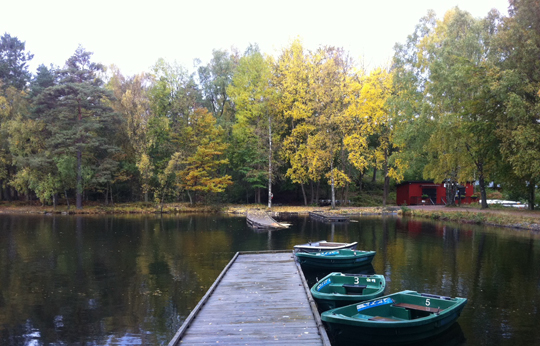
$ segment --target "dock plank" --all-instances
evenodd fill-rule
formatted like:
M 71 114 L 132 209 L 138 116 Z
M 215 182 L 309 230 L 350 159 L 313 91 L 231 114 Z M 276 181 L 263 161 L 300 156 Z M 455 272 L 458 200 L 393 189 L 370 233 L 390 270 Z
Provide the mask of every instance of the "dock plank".
M 325 330 L 316 324 L 312 308 L 304 286 L 306 282 L 294 261 L 292 251 L 283 253 L 243 254 L 236 256 L 211 292 L 187 326 L 183 325 L 169 345 L 202 345 L 206 344 L 235 345 L 329 345 Z

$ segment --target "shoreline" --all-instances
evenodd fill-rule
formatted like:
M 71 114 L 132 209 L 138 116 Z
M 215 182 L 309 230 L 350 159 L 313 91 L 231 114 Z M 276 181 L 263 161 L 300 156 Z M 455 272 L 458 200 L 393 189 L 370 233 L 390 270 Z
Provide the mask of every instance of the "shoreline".
M 434 206 L 416 206 L 400 207 L 396 206 L 378 207 L 339 207 L 333 210 L 328 206 L 321 207 L 315 206 L 287 206 L 280 205 L 271 207 L 271 216 L 296 215 L 306 216 L 313 211 L 322 211 L 339 215 L 352 216 L 362 216 L 393 215 L 424 219 L 429 219 L 435 221 L 447 221 L 472 224 L 523 229 L 540 232 L 540 211 L 518 210 L 510 208 L 499 208 L 481 209 L 475 206 L 460 206 L 456 207 Z M 68 210 L 65 205 L 60 206 L 55 209 L 51 206 L 41 206 L 20 204 L 16 205 L 4 203 L 0 203 L 0 214 L 33 214 L 56 215 L 106 215 L 115 214 L 119 215 L 128 214 L 160 214 L 161 207 L 152 203 L 126 203 L 107 206 L 99 204 L 87 205 L 82 209 L 78 210 L 73 207 Z M 236 215 L 245 215 L 249 209 L 256 209 L 267 210 L 267 206 L 261 205 L 224 205 L 192 206 L 187 203 L 170 203 L 163 206 L 163 214 L 206 213 L 222 213 Z

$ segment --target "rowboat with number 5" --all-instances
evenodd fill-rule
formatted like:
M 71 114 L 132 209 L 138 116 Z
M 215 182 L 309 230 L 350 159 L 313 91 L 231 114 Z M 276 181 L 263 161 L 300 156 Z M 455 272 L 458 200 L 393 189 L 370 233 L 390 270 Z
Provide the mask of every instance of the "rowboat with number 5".
M 334 272 L 328 275 L 314 285 L 311 289 L 311 293 L 317 304 L 320 311 L 324 311 L 358 302 L 374 299 L 383 295 L 386 285 L 385 279 L 383 275 L 369 275 Z
M 466 304 L 467 299 L 457 297 L 453 298 L 409 291 L 402 291 L 397 293 L 375 299 L 330 310 L 322 313 L 321 318 L 327 325 L 331 333 L 340 341 L 350 341 L 366 343 L 389 344 L 396 344 L 413 343 L 433 337 L 445 331 L 457 320 Z
M 357 250 L 341 249 L 341 250 L 313 252 L 310 253 L 296 252 L 295 255 L 299 263 L 303 266 L 314 268 L 342 270 L 345 269 L 358 267 L 370 264 L 376 253 L 375 251 L 365 251 Z

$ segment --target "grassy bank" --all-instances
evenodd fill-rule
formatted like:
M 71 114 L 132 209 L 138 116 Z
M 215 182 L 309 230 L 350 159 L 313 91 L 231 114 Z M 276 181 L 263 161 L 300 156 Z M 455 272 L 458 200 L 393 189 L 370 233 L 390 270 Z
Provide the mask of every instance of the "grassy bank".
M 356 216 L 371 215 L 380 215 L 390 213 L 418 218 L 466 223 L 508 227 L 540 231 L 540 211 L 533 212 L 506 208 L 483 210 L 473 207 L 447 208 L 443 207 L 437 208 L 399 208 L 394 206 L 386 208 L 378 207 L 340 207 L 333 211 L 328 207 L 306 206 L 280 206 L 272 207 L 272 212 L 276 214 L 283 213 L 294 213 L 300 215 L 308 215 L 309 211 L 319 210 L 344 215 Z M 91 205 L 85 205 L 83 209 L 78 210 L 72 206 L 68 208 L 64 204 L 58 207 L 33 205 L 21 202 L 7 203 L 3 201 L 0 205 L 0 213 L 35 214 L 71 214 L 75 215 L 94 214 L 153 214 L 161 212 L 161 206 L 153 203 L 130 203 L 116 204 L 107 206 L 99 204 Z M 163 205 L 163 212 L 169 214 L 192 213 L 213 213 L 220 212 L 232 214 L 245 214 L 248 209 L 255 208 L 266 210 L 268 206 L 251 204 L 247 205 L 191 205 L 187 203 L 171 203 Z
M 417 218 L 425 218 L 433 220 L 449 221 L 463 223 L 517 228 L 520 229 L 526 229 L 536 231 L 540 231 L 540 212 L 534 212 L 515 210 L 498 209 L 490 210 L 478 210 L 474 209 L 454 210 L 448 207 L 448 210 L 410 209 L 405 211 L 405 214 Z

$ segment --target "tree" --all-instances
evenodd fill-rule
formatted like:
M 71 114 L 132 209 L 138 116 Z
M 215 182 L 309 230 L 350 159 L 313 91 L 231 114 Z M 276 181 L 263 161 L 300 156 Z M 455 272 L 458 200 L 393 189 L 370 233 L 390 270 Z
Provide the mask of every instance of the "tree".
M 423 22 L 431 24 L 422 27 L 423 36 L 410 41 L 415 43 L 415 47 L 409 47 L 409 53 L 401 49 L 400 56 L 396 56 L 396 73 L 402 85 L 408 81 L 415 81 L 408 85 L 409 92 L 395 97 L 393 101 L 395 105 L 401 104 L 398 99 L 407 97 L 417 90 L 422 91 L 421 111 L 415 115 L 402 115 L 398 127 L 402 137 L 411 125 L 418 131 L 422 131 L 420 127 L 414 125 L 429 126 L 429 133 L 424 132 L 422 137 L 423 145 L 416 150 L 423 150 L 428 159 L 424 164 L 423 177 L 448 182 L 447 203 L 453 204 L 457 184 L 479 179 L 482 198 L 482 206 L 487 209 L 486 194 L 486 179 L 494 177 L 500 161 L 494 116 L 500 108 L 500 103 L 492 92 L 490 86 L 495 84 L 497 71 L 494 62 L 492 42 L 496 30 L 497 16 L 493 13 L 484 20 L 475 19 L 468 13 L 455 8 L 446 13 L 443 20 L 435 21 L 433 16 Z M 411 74 L 406 71 L 416 71 L 415 79 L 411 79 Z M 416 58 L 411 52 L 416 52 Z
M 309 62 L 301 42 L 295 39 L 288 48 L 284 49 L 278 58 L 273 64 L 271 84 L 277 96 L 274 105 L 278 120 L 286 126 L 280 135 L 282 144 L 281 155 L 291 165 L 286 174 L 294 183 L 298 183 L 301 187 L 305 205 L 308 203 L 304 187 L 310 180 L 319 180 L 319 178 L 310 176 L 308 170 L 309 159 L 307 152 L 307 141 L 308 137 L 314 129 L 312 125 L 308 124 L 307 120 L 313 113 L 309 90 L 310 81 L 309 74 Z
M 533 0 L 510 0 L 509 17 L 503 20 L 498 33 L 496 45 L 498 49 L 499 65 L 501 69 L 501 78 L 493 89 L 502 99 L 504 106 L 504 111 L 498 113 L 497 119 L 498 123 L 497 133 L 501 140 L 501 150 L 504 157 L 510 164 L 515 175 L 523 180 L 529 189 L 527 197 L 530 210 L 534 209 L 536 187 L 540 179 L 540 124 L 540 96 L 538 92 L 540 88 L 540 61 L 538 57 L 540 53 L 540 2 Z
M 433 131 L 433 124 L 429 99 L 430 95 L 425 94 L 426 85 L 429 83 L 430 71 L 425 65 L 425 56 L 424 47 L 420 44 L 433 35 L 436 25 L 436 17 L 434 11 L 429 11 L 427 15 L 420 20 L 413 33 L 408 36 L 405 44 L 396 44 L 392 68 L 394 93 L 390 97 L 389 101 L 393 110 L 394 124 L 394 144 L 401 149 L 392 156 L 408 164 L 404 172 L 404 178 L 410 180 L 422 179 L 424 168 L 428 162 L 428 156 L 425 147 Z
M 238 145 L 232 146 L 234 166 L 242 172 L 244 180 L 257 191 L 256 196 L 256 203 L 260 203 L 260 188 L 268 187 L 268 208 L 271 208 L 272 196 L 272 184 L 273 168 L 275 168 L 274 153 L 276 145 L 271 145 L 276 142 L 273 138 L 272 124 L 276 122 L 271 106 L 273 91 L 269 84 L 271 76 L 270 63 L 263 56 L 256 46 L 248 49 L 245 56 L 241 58 L 232 81 L 227 90 L 236 108 L 236 122 L 233 128 L 233 142 Z
M 82 204 L 83 185 L 90 182 L 84 181 L 83 172 L 87 178 L 92 175 L 87 173 L 99 171 L 103 174 L 105 169 L 114 169 L 112 165 L 104 165 L 107 159 L 116 152 L 117 148 L 108 141 L 104 129 L 113 130 L 114 113 L 103 101 L 113 96 L 103 87 L 103 82 L 98 75 L 104 71 L 104 66 L 90 61 L 92 53 L 85 51 L 82 47 L 78 47 L 73 56 L 68 59 L 63 69 L 58 70 L 58 84 L 47 88 L 37 97 L 36 104 L 39 110 L 38 118 L 45 123 L 48 132 L 47 145 L 53 156 L 67 155 L 76 157 L 76 207 L 81 210 Z
M 227 92 L 227 88 L 232 82 L 236 67 L 238 63 L 238 58 L 234 55 L 224 50 L 212 50 L 212 60 L 205 66 L 200 66 L 198 69 L 199 80 L 204 99 L 203 104 L 214 116 L 217 120 L 218 124 L 227 129 L 234 123 L 234 107 Z
M 25 51 L 25 42 L 21 42 L 18 38 L 5 33 L 0 39 L 0 79 L 3 83 L 4 88 L 11 86 L 19 90 L 24 90 L 30 79 L 30 74 L 28 70 L 27 62 L 33 58 L 33 54 Z
M 310 163 L 309 168 L 312 176 L 325 175 L 331 187 L 331 207 L 335 208 L 336 204 L 335 191 L 337 187 L 345 186 L 351 181 L 343 168 L 338 168 L 339 155 L 344 149 L 345 132 L 340 120 L 346 111 L 346 84 L 348 75 L 350 71 L 352 62 L 342 49 L 331 47 L 323 47 L 312 54 L 310 93 L 312 93 L 314 113 L 312 117 L 308 118 L 307 122 L 313 125 L 314 132 L 308 137 L 307 148 Z
M 125 136 L 121 141 L 121 145 L 123 152 L 125 152 L 129 161 L 133 160 L 138 169 L 144 201 L 148 203 L 148 194 L 151 190 L 151 181 L 153 174 L 153 166 L 148 154 L 150 150 L 148 136 L 149 121 L 155 115 L 151 112 L 149 93 L 149 88 L 151 87 L 152 77 L 148 74 L 141 74 L 125 78 L 116 67 L 112 67 L 112 77 L 109 81 L 107 86 L 114 93 L 114 98 L 111 102 L 111 106 L 113 110 L 121 115 L 123 120 L 121 123 L 122 129 L 117 136 Z
M 181 152 L 173 154 L 164 175 L 169 177 L 172 172 L 176 177 L 175 182 L 176 186 L 182 191 L 186 191 L 192 205 L 194 199 L 190 192 L 196 193 L 199 192 L 206 196 L 210 193 L 218 193 L 223 192 L 228 185 L 233 184 L 229 175 L 220 174 L 219 168 L 228 163 L 228 160 L 221 158 L 227 146 L 222 140 L 223 131 L 220 127 L 216 126 L 216 119 L 204 108 L 197 108 L 190 117 L 190 124 L 185 130 L 184 134 L 187 138 L 190 144 Z
M 491 42 L 496 31 L 497 19 L 494 15 L 483 20 L 475 19 L 469 14 L 456 8 L 446 14 L 444 20 L 438 24 L 439 41 L 428 48 L 430 55 L 436 57 L 430 62 L 431 80 L 426 92 L 433 95 L 435 120 L 435 130 L 427 147 L 433 155 L 430 163 L 426 167 L 427 174 L 442 179 L 441 173 L 445 170 L 454 172 L 457 182 L 462 183 L 478 179 L 481 192 L 483 208 L 487 208 L 486 180 L 495 176 L 498 164 L 501 159 L 499 153 L 499 141 L 496 135 L 496 127 L 495 116 L 501 105 L 489 86 L 495 84 L 495 77 L 498 72 L 493 62 L 498 59 L 493 56 Z M 453 167 L 447 166 L 452 161 Z

